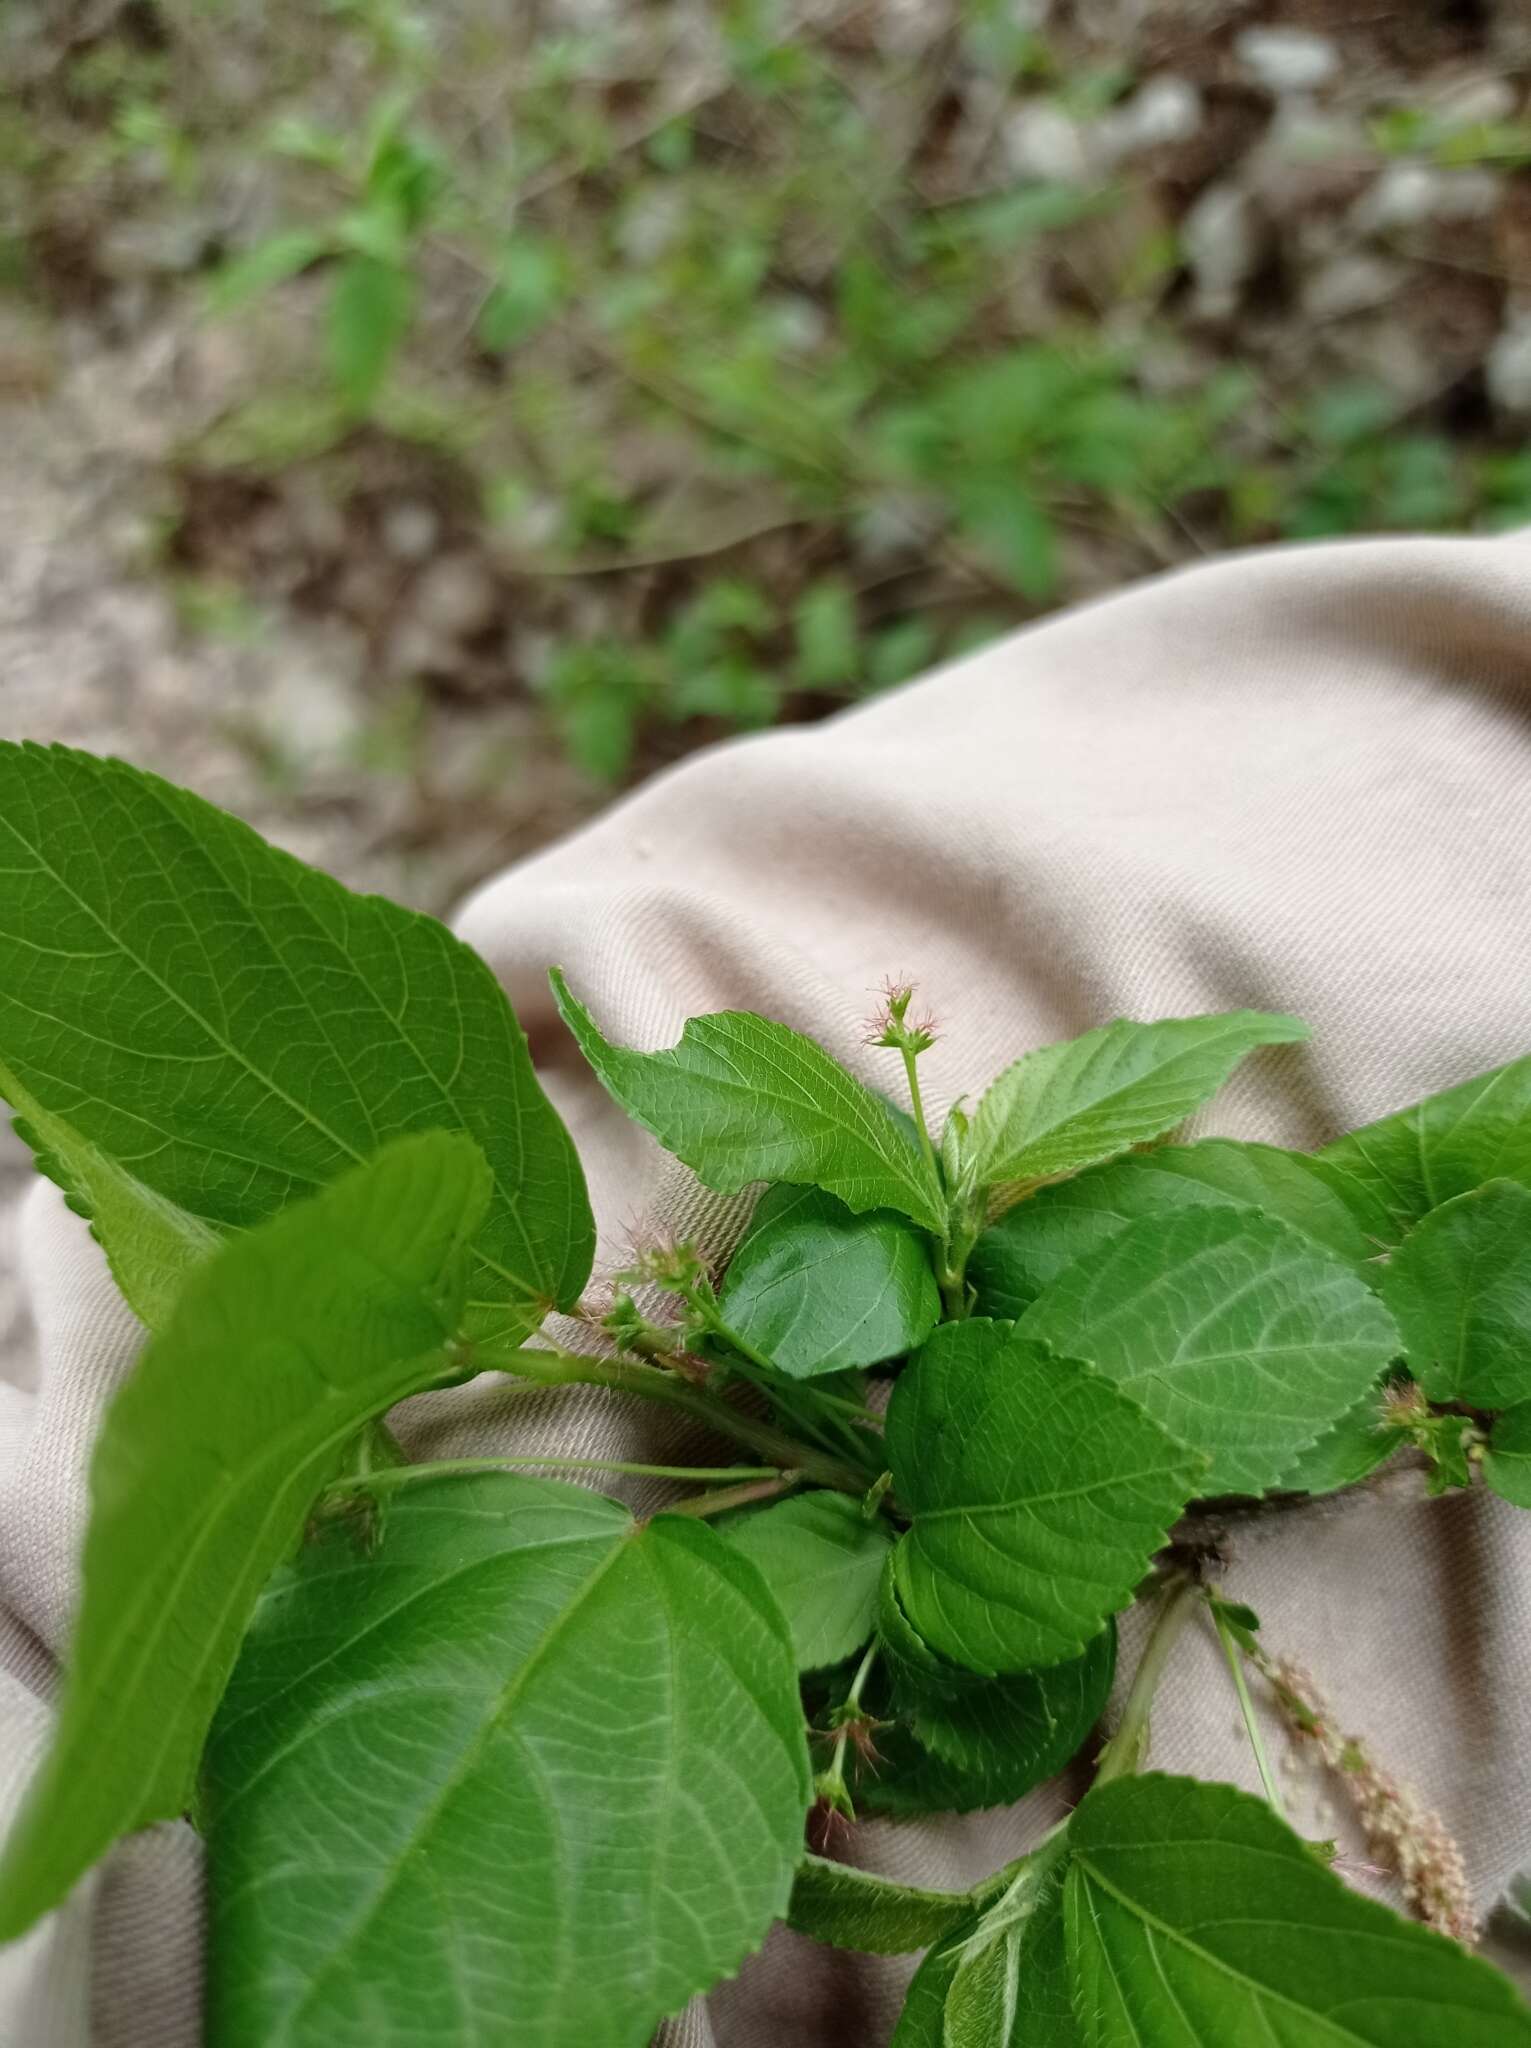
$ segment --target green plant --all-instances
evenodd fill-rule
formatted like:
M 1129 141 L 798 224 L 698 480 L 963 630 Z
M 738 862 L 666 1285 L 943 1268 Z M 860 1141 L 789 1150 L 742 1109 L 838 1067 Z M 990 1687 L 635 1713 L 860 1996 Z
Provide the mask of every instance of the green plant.
M 737 1967 L 778 1917 L 821 1940 L 878 1954 L 927 1949 L 896 2036 L 900 2048 L 1177 2048 L 1261 2038 L 1394 2048 L 1531 2043 L 1531 2018 L 1508 1984 L 1456 1942 L 1353 1894 L 1286 1822 L 1250 1703 L 1260 1683 L 1406 1836 L 1396 1787 L 1330 1731 L 1311 1684 L 1261 1646 L 1258 1618 L 1220 1588 L 1206 1499 L 1334 1489 L 1413 1444 L 1441 1488 L 1479 1483 L 1531 1503 L 1531 1058 L 1308 1154 L 1171 1135 L 1249 1053 L 1286 1059 L 1303 1026 L 1259 1012 L 1112 1025 L 1025 1055 L 933 1130 L 919 1080 L 934 1029 L 892 985 L 870 1030 L 906 1100 L 873 1092 L 809 1037 L 745 1012 L 692 1019 L 669 1051 L 616 1046 L 556 971 L 558 1008 L 606 1091 L 710 1188 L 765 1187 L 737 1249 L 719 1266 L 687 1242 L 647 1242 L 601 1306 L 583 1308 L 594 1230 L 577 1159 L 488 968 L 432 920 L 347 892 L 196 798 L 122 765 L 67 751 L 0 745 L 0 1086 L 40 1164 L 87 1217 L 150 1337 L 96 1444 L 79 1614 L 55 1739 L 0 1863 L 0 1935 L 21 1935 L 125 1832 L 189 1811 L 207 1839 L 212 1903 L 208 2037 L 214 2045 L 493 2040 L 539 2048 L 637 2048 L 659 2018 Z M 661 1403 L 739 1448 L 740 1463 L 670 1466 L 543 1454 L 408 1464 L 385 1421 L 396 1401 L 488 1372 L 525 1393 L 592 1387 Z M 846 1817 L 957 1812 L 1013 1801 L 1088 1747 L 1116 1665 L 1115 1617 L 1138 1598 L 1156 1610 L 1148 1643 L 1084 1800 L 1041 1844 L 962 1895 L 900 1887 L 818 1854 Z M 1176 1634 L 1199 1615 L 1221 1643 L 1269 1798 L 1144 1771 L 1149 1708 Z M 1471 1913 L 1449 1843 L 1416 1828 L 1404 1876 L 1424 1918 L 1465 1936 Z M 671 1481 L 674 1504 L 641 1520 L 562 1470 Z M 562 1352 L 537 1335 L 549 1311 L 582 1314 L 592 1349 Z
M 1286 344 L 1306 305 L 1308 254 L 1263 269 L 1233 330 L 1199 320 L 1180 228 L 1193 184 L 1155 152 L 1095 155 L 1102 113 L 1154 70 L 1142 37 L 1114 47 L 1057 11 L 1044 32 L 998 0 L 919 9 L 930 36 L 917 57 L 887 8 L 864 24 L 764 1 L 716 9 L 700 44 L 683 10 L 650 8 L 550 31 L 536 10 L 424 9 L 401 0 L 280 1 L 210 17 L 208 0 L 163 0 L 116 13 L 41 81 L 0 88 L 0 286 L 70 303 L 110 302 L 123 269 L 176 321 L 209 299 L 236 308 L 239 328 L 209 353 L 229 366 L 228 407 L 168 454 L 168 498 L 186 505 L 176 565 L 274 592 L 261 538 L 196 516 L 208 470 L 274 487 L 313 468 L 350 524 L 344 555 L 374 545 L 378 504 L 420 475 L 465 508 L 443 539 L 488 553 L 517 586 L 504 642 L 464 650 L 392 630 L 413 583 L 356 576 L 322 544 L 302 601 L 334 606 L 435 692 L 471 666 L 474 694 L 534 690 L 586 775 L 603 784 L 726 727 L 804 715 L 899 680 L 1055 603 L 1226 545 L 1357 532 L 1515 525 L 1531 501 L 1514 425 L 1479 404 L 1477 370 L 1500 312 L 1485 250 L 1445 252 L 1425 226 L 1377 228 L 1400 266 L 1397 350 L 1365 347 L 1366 308 L 1319 320 L 1311 348 Z M 1371 174 L 1388 154 L 1513 166 L 1527 151 L 1524 121 L 1471 122 L 1376 99 Z M 1041 97 L 1084 129 L 1073 175 L 1018 171 L 1010 137 Z M 741 590 L 756 594 L 757 617 L 721 618 Z M 1366 387 L 1346 365 L 1384 362 Z
M 357 150 L 347 139 L 308 128 L 279 130 L 274 141 L 288 153 L 315 161 L 349 187 L 350 204 L 319 226 L 290 228 L 269 235 L 221 270 L 210 294 L 214 309 L 229 313 L 250 296 L 323 263 L 332 267 L 325 354 L 337 393 L 355 414 L 370 411 L 409 329 L 419 292 L 418 249 L 445 196 L 446 172 L 438 155 L 406 126 L 406 102 L 396 96 L 380 103 Z

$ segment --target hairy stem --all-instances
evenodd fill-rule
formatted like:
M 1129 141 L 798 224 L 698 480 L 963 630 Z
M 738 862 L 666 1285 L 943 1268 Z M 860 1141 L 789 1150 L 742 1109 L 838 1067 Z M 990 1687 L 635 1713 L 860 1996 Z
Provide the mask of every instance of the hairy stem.
M 1194 1581 L 1179 1576 L 1168 1585 L 1126 1701 L 1121 1722 L 1097 1761 L 1096 1785 L 1139 1770 L 1146 1751 L 1150 1715 L 1155 1694 L 1170 1655 L 1199 1594 Z
M 718 1481 L 777 1481 L 784 1475 L 776 1468 L 740 1467 L 685 1467 L 593 1458 L 510 1454 L 387 1467 L 352 1475 L 333 1483 L 326 1491 L 330 1495 L 389 1490 L 425 1479 L 486 1473 L 530 1467 L 660 1478 L 702 1484 Z
M 965 1319 L 969 1311 L 967 1288 L 964 1273 L 960 1270 L 954 1270 L 944 1267 L 938 1274 L 938 1283 L 942 1299 L 945 1321 L 959 1321 Z
M 900 1048 L 911 1100 L 913 1117 L 921 1150 L 935 1186 L 939 1188 L 942 1184 L 942 1177 L 929 1130 L 918 1076 L 917 1055 L 908 1045 Z
M 832 1455 L 844 1454 L 859 1459 L 866 1458 L 869 1439 L 864 1431 L 855 1430 L 837 1411 L 851 1405 L 820 1393 L 812 1384 L 787 1381 L 773 1367 L 757 1368 L 752 1354 L 729 1361 L 731 1369 L 767 1396 L 793 1429 L 809 1437 Z
M 798 1472 L 813 1482 L 862 1497 L 867 1489 L 866 1474 L 847 1463 L 792 1438 L 770 1424 L 745 1415 L 717 1397 L 659 1369 L 623 1360 L 523 1348 L 503 1352 L 486 1347 L 474 1360 L 481 1369 L 494 1369 L 546 1386 L 592 1384 L 660 1402 L 753 1449 L 778 1468 Z
M 700 1518 L 717 1514 L 780 1496 L 801 1483 L 803 1476 L 800 1472 L 782 1472 L 772 1477 L 699 1495 L 667 1507 L 665 1513 L 687 1515 Z

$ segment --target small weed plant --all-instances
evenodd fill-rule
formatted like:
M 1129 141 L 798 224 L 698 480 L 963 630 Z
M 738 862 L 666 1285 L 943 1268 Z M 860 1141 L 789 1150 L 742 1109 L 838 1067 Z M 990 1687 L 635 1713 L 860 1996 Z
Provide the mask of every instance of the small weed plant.
M 561 1016 L 614 1102 L 714 1191 L 759 1194 L 732 1255 L 653 1238 L 599 1298 L 587 1292 L 596 1237 L 579 1162 L 490 969 L 441 925 L 311 871 L 197 798 L 114 761 L 0 745 L 0 1086 L 41 1166 L 89 1221 L 148 1338 L 99 1431 L 76 1625 L 53 1742 L 0 1862 L 0 1936 L 23 1935 L 125 1834 L 187 1814 L 205 1838 L 211 1885 L 206 2038 L 217 2047 L 640 2048 L 660 2020 L 737 1969 L 779 1919 L 818 1941 L 878 1955 L 921 1951 L 896 2048 L 1189 2048 L 1255 2041 L 1417 2048 L 1531 2045 L 1531 2013 L 1478 1957 L 1460 1858 L 1439 1823 L 1332 1723 L 1310 1678 L 1264 1645 L 1218 1549 L 1219 1511 L 1353 1484 L 1407 1445 L 1437 1489 L 1482 1485 L 1531 1506 L 1531 1057 L 1308 1153 L 1173 1133 L 1247 1055 L 1290 1060 L 1303 1025 L 1257 1012 L 1109 1024 L 1022 1056 L 933 1129 L 919 1083 L 933 1028 L 892 985 L 868 1037 L 888 1054 L 888 1094 L 867 1087 L 810 1037 L 752 1013 L 695 1017 L 668 1051 L 619 1046 L 556 970 Z M 696 1464 L 505 1455 L 411 1464 L 386 1420 L 395 1403 L 492 1374 L 510 1399 L 655 1402 L 695 1423 Z M 852 1868 L 852 1818 L 962 1813 L 1013 1802 L 1078 1757 L 1094 1778 L 1069 1817 L 1024 1855 L 964 1894 L 912 1889 Z M 1187 1623 L 1216 1631 L 1269 1797 L 1144 1768 L 1154 1686 Z M 1401 1873 L 1414 1919 L 1356 1894 L 1284 1817 L 1251 1702 L 1255 1687 L 1355 1785 L 1357 1813 Z M 1093 1736 L 1115 1682 L 1116 1618 L 1138 1601 L 1153 1611 L 1109 1741 Z M 670 1481 L 671 1505 L 641 1518 L 599 1489 L 607 1473 Z

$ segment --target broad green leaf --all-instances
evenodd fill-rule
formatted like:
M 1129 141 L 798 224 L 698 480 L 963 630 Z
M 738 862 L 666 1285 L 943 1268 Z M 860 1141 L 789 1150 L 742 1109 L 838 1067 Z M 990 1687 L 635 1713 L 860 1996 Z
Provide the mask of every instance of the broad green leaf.
M 1020 1335 L 1091 1364 L 1115 1381 L 1172 1435 L 1210 1458 L 1204 1490 L 1253 1494 L 1277 1483 L 1303 1450 L 1358 1402 L 1399 1352 L 1398 1333 L 1387 1311 L 1354 1270 L 1284 1225 L 1254 1212 L 1225 1207 L 1177 1210 L 1130 1225 L 1054 1283 L 1016 1324 Z
M 1484 1479 L 1493 1491 L 1512 1504 L 1524 1508 L 1531 1508 L 1531 1400 L 1507 1410 L 1496 1419 L 1482 1461 Z
M 856 1212 L 892 1208 L 938 1234 L 945 1226 L 945 1202 L 937 1179 L 887 1103 L 856 1080 L 813 1041 L 778 1023 L 739 1011 L 689 1019 L 676 1048 L 647 1054 L 612 1045 L 602 1036 L 586 1008 L 571 994 L 561 971 L 550 976 L 560 1013 L 601 1082 L 624 1110 L 713 1189 L 732 1194 L 762 1180 L 822 1187 Z
M 1019 1784 L 1018 1791 L 1000 1791 L 995 1802 L 1019 1799 L 1028 1788 L 1059 1771 L 1077 1751 L 1105 1707 L 1115 1669 L 1116 1631 L 1109 1622 L 1078 1658 L 1037 1671 L 984 1681 L 952 1695 L 911 1690 L 906 1697 L 910 1721 L 920 1741 L 933 1755 L 972 1778 L 996 1785 Z
M 1089 1793 L 1070 1823 L 1065 1915 L 1076 2011 L 1087 2048 L 1203 2048 L 1268 2043 L 1297 2048 L 1529 2048 L 1531 2016 L 1505 1978 L 1452 1942 L 1353 1892 L 1261 1801 L 1228 1786 L 1153 1775 L 1120 1778 Z
M 798 1868 L 786 1917 L 793 1930 L 827 1944 L 868 1954 L 893 1955 L 929 1947 L 973 1916 L 970 1895 L 912 1888 L 876 1875 L 814 1855 L 806 1855 Z
M 257 1224 L 408 1131 L 461 1127 L 480 1143 L 496 1185 L 477 1249 L 469 1333 L 517 1341 L 537 1327 L 548 1305 L 572 1306 L 589 1274 L 594 1227 L 571 1140 L 536 1082 L 524 1036 L 489 967 L 434 920 L 350 890 L 271 847 L 236 819 L 144 772 L 70 750 L 0 743 L 0 1077 L 49 1170 L 92 1219 L 128 1300 L 146 1320 L 160 1321 L 180 1275 L 214 1236 Z
M 896 1590 L 910 1624 L 936 1651 L 986 1676 L 1060 1663 L 1078 1656 L 1110 1616 L 1124 1607 L 1179 1512 L 1196 1489 L 1201 1462 L 1105 1378 L 1085 1365 L 1051 1355 L 1004 1324 L 973 1320 L 941 1326 L 896 1383 L 886 1422 L 895 1489 L 912 1522 L 893 1557 Z
M 1441 1204 L 1412 1229 L 1386 1264 L 1380 1289 L 1398 1324 L 1409 1369 L 1432 1400 L 1493 1409 L 1531 1399 L 1531 1190 L 1512 1180 L 1498 1180 Z
M 723 1529 L 730 1542 L 759 1568 L 788 1624 L 798 1665 L 805 1672 L 841 1661 L 868 1640 L 876 1623 L 879 1582 L 894 1539 L 885 1520 L 868 1521 L 858 1501 L 846 1495 L 814 1491 L 742 1515 Z
M 223 1248 L 190 1276 L 167 1327 L 154 1338 L 108 1411 L 92 1460 L 82 1599 L 54 1743 L 0 1863 L 0 1940 L 53 1907 L 117 1835 L 181 1813 L 188 1803 L 201 1745 L 264 1581 L 298 1536 L 317 1492 L 335 1474 L 361 1425 L 442 1372 L 441 1350 L 462 1312 L 467 1246 L 488 1201 L 488 1169 L 467 1138 L 438 1132 L 399 1141 L 313 1199 Z
M 329 305 L 328 334 L 330 366 L 336 385 L 354 410 L 365 412 L 377 395 L 412 318 L 416 292 L 415 282 L 409 271 L 385 255 L 361 252 L 347 255 L 338 267 Z
M 757 1570 L 706 1524 L 676 1515 L 637 1524 L 621 1506 L 569 1485 L 500 1474 L 401 1483 L 389 1497 L 375 1550 L 330 1524 L 272 1587 L 253 1624 L 209 1745 L 206 1802 L 211 1853 L 210 2037 L 220 2048 L 455 2047 L 470 2039 L 512 2048 L 640 2048 L 659 2018 L 736 1968 L 787 1908 L 811 1783 L 795 1670 L 782 1621 Z
M 785 1374 L 798 1378 L 880 1363 L 911 1350 L 927 1337 L 940 1316 L 940 1299 L 926 1237 L 899 1214 L 885 1210 L 858 1217 L 842 1202 L 819 1189 L 780 1185 L 765 1192 L 728 1267 L 720 1302 L 727 1323 Z
M 1366 1395 L 1334 1425 L 1300 1453 L 1272 1490 L 1323 1495 L 1356 1483 L 1383 1464 L 1400 1446 L 1402 1439 L 1398 1429 L 1388 1427 L 1384 1419 L 1384 1390 L 1380 1384 L 1369 1389 Z
M 1295 1018 L 1243 1011 L 1213 1016 L 1142 1023 L 1121 1019 L 1077 1038 L 1026 1054 L 996 1079 L 981 1098 L 973 1119 L 971 1156 L 979 1185 L 1033 1184 L 1065 1176 L 1162 1135 L 1182 1121 L 1221 1086 L 1237 1063 L 1259 1046 L 1304 1040 L 1308 1029 Z
M 1317 1155 L 1322 1162 L 1337 1166 L 1385 1206 L 1394 1220 L 1394 1240 L 1433 1208 L 1499 1177 L 1531 1185 L 1531 1056 L 1482 1075 L 1342 1137 Z
M 1106 1705 L 1115 1665 L 1115 1629 L 1108 1625 L 1079 1658 L 1035 1672 L 979 1681 L 953 1693 L 923 1688 L 905 1677 L 894 1687 L 893 1708 L 910 1726 L 921 1750 L 895 1758 L 899 1768 L 872 1774 L 857 1794 L 857 1804 L 881 1812 L 966 1812 L 1014 1802 L 1065 1767 L 1082 1746 Z
M 1147 1215 L 1182 1207 L 1225 1206 L 1258 1210 L 1285 1223 L 1375 1278 L 1373 1262 L 1388 1241 L 1389 1217 L 1379 1203 L 1369 1215 L 1367 1193 L 1338 1170 L 1308 1155 L 1262 1144 L 1210 1138 L 1185 1146 L 1166 1145 L 1097 1166 L 1066 1182 L 1042 1189 L 1010 1210 L 977 1241 L 967 1269 L 981 1314 L 1014 1319 L 1075 1262 L 1098 1251 L 1119 1230 Z
M 983 1682 L 979 1675 L 941 1656 L 917 1631 L 905 1612 L 894 1569 L 896 1552 L 889 1555 L 882 1573 L 878 1596 L 877 1622 L 881 1659 L 891 1673 L 911 1679 L 922 1689 L 948 1695 Z

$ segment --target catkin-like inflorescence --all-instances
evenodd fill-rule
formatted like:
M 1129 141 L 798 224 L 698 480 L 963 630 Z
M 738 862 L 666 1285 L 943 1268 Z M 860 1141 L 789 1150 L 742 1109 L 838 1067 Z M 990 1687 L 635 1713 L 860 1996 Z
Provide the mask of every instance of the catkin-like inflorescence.
M 1478 1933 L 1462 1852 L 1438 1814 L 1425 1807 L 1413 1791 L 1372 1757 L 1363 1739 L 1337 1730 L 1328 1702 L 1308 1671 L 1293 1661 L 1261 1659 L 1261 1667 L 1298 1739 L 1311 1745 L 1343 1785 L 1374 1855 L 1398 1872 L 1409 1907 L 1429 1926 L 1469 1947 L 1476 1943 Z

